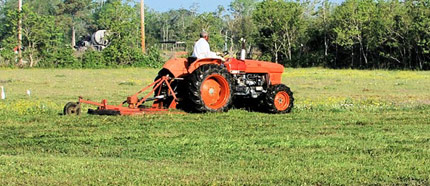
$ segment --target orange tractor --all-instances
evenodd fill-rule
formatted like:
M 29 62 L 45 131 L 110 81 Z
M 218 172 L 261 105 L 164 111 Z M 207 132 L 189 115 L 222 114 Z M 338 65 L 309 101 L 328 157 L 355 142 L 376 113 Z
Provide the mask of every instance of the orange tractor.
M 290 88 L 281 83 L 282 74 L 284 70 L 283 66 L 275 63 L 251 60 L 242 60 L 234 58 L 227 58 L 226 60 L 209 58 L 196 60 L 192 58 L 173 58 L 166 62 L 153 83 L 144 88 L 135 94 L 129 97 L 121 104 L 117 106 L 108 105 L 106 99 L 99 103 L 86 100 L 80 97 L 78 102 L 70 102 L 64 108 L 64 115 L 80 114 L 81 110 L 81 104 L 89 104 L 98 106 L 97 110 L 89 110 L 89 113 L 103 115 L 124 115 L 158 113 L 172 109 L 178 108 L 188 112 L 195 112 L 199 113 L 208 112 L 226 112 L 233 107 L 245 107 L 254 110 L 271 113 L 287 113 L 292 110 L 294 98 Z M 150 101 L 154 101 L 151 107 L 145 107 L 144 103 Z M 144 96 L 139 98 L 139 95 L 148 90 L 152 90 Z

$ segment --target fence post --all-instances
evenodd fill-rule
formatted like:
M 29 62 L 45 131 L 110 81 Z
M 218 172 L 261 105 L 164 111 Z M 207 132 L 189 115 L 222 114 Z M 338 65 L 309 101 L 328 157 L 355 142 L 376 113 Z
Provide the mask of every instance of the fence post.
M 2 86 L 0 86 L 1 90 L 1 98 L 3 101 L 6 97 L 5 90 L 4 92 L 4 87 Z

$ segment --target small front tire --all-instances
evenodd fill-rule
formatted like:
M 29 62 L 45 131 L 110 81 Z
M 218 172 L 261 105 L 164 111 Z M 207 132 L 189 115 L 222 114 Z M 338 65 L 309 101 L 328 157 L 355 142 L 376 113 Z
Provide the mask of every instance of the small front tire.
M 283 84 L 278 84 L 280 85 L 274 85 L 270 86 L 266 94 L 263 99 L 264 110 L 269 113 L 279 114 L 292 112 L 291 111 L 294 105 L 294 101 L 293 94 L 289 87 Z

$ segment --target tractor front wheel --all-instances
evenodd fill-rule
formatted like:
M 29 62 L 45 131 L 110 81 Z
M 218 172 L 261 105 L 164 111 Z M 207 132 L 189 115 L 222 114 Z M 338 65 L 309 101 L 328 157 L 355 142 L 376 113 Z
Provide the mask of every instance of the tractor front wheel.
M 211 65 L 204 65 L 195 70 L 189 77 L 188 82 L 188 91 L 189 95 L 187 97 L 188 106 L 189 111 L 200 112 L 225 112 L 229 110 L 232 104 L 233 93 L 232 84 L 232 78 L 228 71 L 224 68 L 219 65 L 209 64 Z
M 270 86 L 264 98 L 263 99 L 263 104 L 266 112 L 278 114 L 287 113 L 288 113 L 292 110 L 294 103 L 293 93 L 291 92 L 290 88 L 285 85 L 281 84 L 277 85 Z

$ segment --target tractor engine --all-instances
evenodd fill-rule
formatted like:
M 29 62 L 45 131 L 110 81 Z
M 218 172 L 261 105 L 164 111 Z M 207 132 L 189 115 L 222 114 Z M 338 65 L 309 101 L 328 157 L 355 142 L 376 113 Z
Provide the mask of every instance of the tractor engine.
M 267 74 L 256 74 L 252 73 L 250 74 L 245 74 L 233 75 L 235 80 L 235 95 L 240 96 L 256 98 L 260 96 L 261 94 L 266 92 L 267 88 Z

